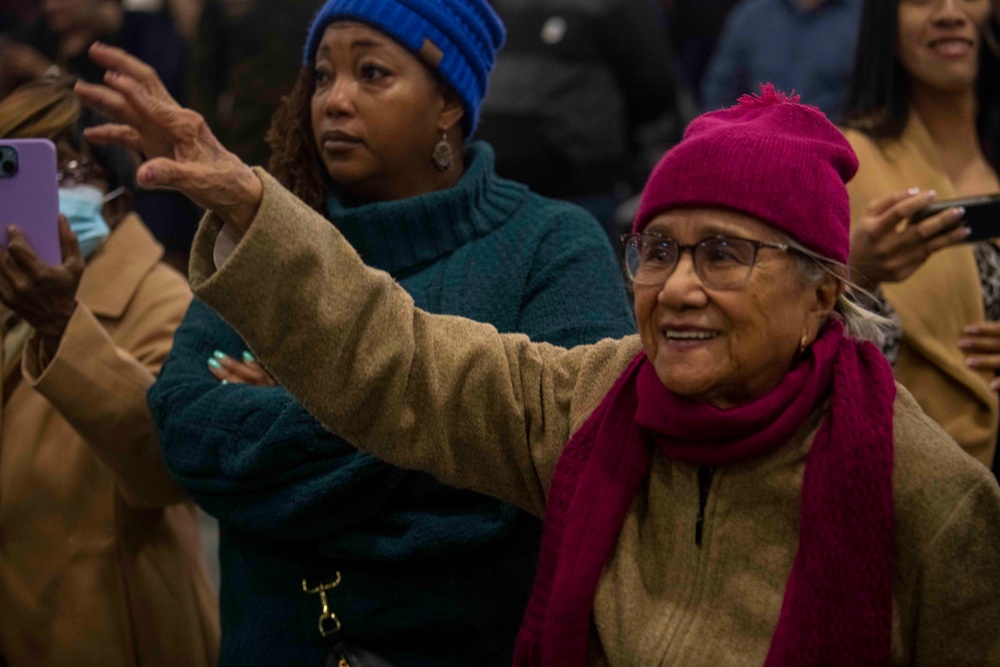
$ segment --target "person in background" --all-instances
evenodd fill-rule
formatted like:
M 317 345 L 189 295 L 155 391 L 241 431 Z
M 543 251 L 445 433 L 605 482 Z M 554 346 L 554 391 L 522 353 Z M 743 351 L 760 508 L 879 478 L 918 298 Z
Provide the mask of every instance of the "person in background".
M 431 477 L 394 468 L 354 449 L 351 439 L 331 434 L 257 363 L 238 334 L 207 305 L 195 300 L 177 333 L 173 350 L 149 396 L 168 466 L 191 495 L 220 524 L 222 665 L 321 665 L 326 651 L 366 650 L 399 665 L 507 666 L 534 574 L 541 524 L 513 506 L 437 483 Z M 272 122 L 270 171 L 312 209 L 342 230 L 368 261 L 391 274 L 418 303 L 435 312 L 472 317 L 556 345 L 573 345 L 633 331 L 626 294 L 607 239 L 594 219 L 577 206 L 543 198 L 495 173 L 492 148 L 472 140 L 488 74 L 505 31 L 485 0 L 442 3 L 438 0 L 329 0 L 311 22 L 296 84 Z M 288 320 L 288 330 L 313 327 L 312 321 Z M 260 289 L 273 289 L 268 276 L 260 275 Z
M 739 0 L 664 0 L 663 4 L 667 14 L 669 34 L 676 50 L 679 76 L 692 96 L 694 104 L 701 108 L 701 86 L 706 68 L 714 52 L 726 18 L 733 7 L 738 4 Z
M 265 138 L 272 117 L 296 76 L 301 65 L 301 45 L 303 26 L 307 26 L 321 4 L 315 0 L 207 0 L 200 21 L 197 40 L 192 53 L 192 75 L 188 84 L 192 107 L 204 115 L 212 128 L 244 160 L 252 164 L 266 164 L 270 154 Z
M 94 48 L 91 55 L 118 73 L 106 86 L 77 85 L 77 94 L 125 124 L 91 130 L 94 141 L 128 140 L 150 158 L 138 172 L 147 186 L 179 188 L 208 210 L 192 254 L 192 288 L 243 335 L 259 360 L 328 426 L 379 457 L 512 502 L 546 518 L 538 575 L 515 651 L 515 665 L 679 664 L 688 667 L 758 664 L 979 665 L 1000 663 L 1000 579 L 1000 488 L 990 472 L 964 454 L 893 379 L 889 361 L 865 337 L 878 338 L 882 321 L 845 298 L 851 214 L 845 184 L 857 170 L 857 159 L 841 133 L 819 111 L 767 88 L 732 108 L 700 116 L 651 174 L 626 252 L 640 335 L 565 350 L 469 320 L 423 312 L 390 275 L 367 266 L 339 231 L 264 172 L 250 168 L 221 146 L 197 116 L 173 103 L 142 64 L 117 50 Z
M 167 8 L 161 7 L 155 11 L 133 11 L 136 2 L 127 2 L 128 7 L 121 0 L 47 0 L 41 4 L 42 15 L 34 24 L 12 35 L 0 51 L 0 97 L 14 86 L 47 75 L 62 74 L 94 82 L 102 81 L 103 71 L 86 57 L 86 48 L 97 39 L 121 47 L 152 65 L 173 96 L 183 101 L 187 76 L 187 46 Z M 188 251 L 201 212 L 178 193 L 139 191 L 134 194 L 133 207 L 166 250 L 164 260 L 182 272 L 186 272 Z
M 858 51 L 845 134 L 861 160 L 859 174 L 848 186 L 853 214 L 851 266 L 860 282 L 871 291 L 881 287 L 884 299 L 899 317 L 903 336 L 889 352 L 895 358 L 895 377 L 912 392 L 919 403 L 966 451 L 988 466 L 993 463 L 997 441 L 1000 350 L 1000 250 L 995 241 L 963 244 L 967 234 L 959 210 L 952 208 L 915 226 L 906 224 L 912 214 L 935 200 L 1000 192 L 1000 56 L 984 46 L 984 28 L 991 11 L 990 0 L 869 0 L 864 6 L 860 35 L 867 48 Z
M 77 141 L 80 106 L 67 83 L 47 81 L 22 85 L 0 103 L 0 138 L 47 138 L 56 143 L 60 172 L 62 266 L 44 266 L 17 231 L 8 231 L 9 251 L 0 250 L 0 311 L 3 335 L 0 425 L 0 536 L 0 663 L 12 667 L 62 667 L 66 665 L 210 667 L 215 664 L 219 640 L 217 600 L 206 578 L 199 551 L 194 506 L 166 470 L 145 396 L 170 348 L 174 332 L 192 298 L 183 277 L 159 262 L 163 252 L 129 208 L 134 176 L 131 160 L 119 150 L 93 148 Z
M 842 117 L 858 35 L 861 0 L 743 0 L 729 14 L 702 83 L 701 96 L 703 109 L 710 110 L 733 104 L 741 95 L 754 91 L 763 82 L 770 82 L 779 88 L 800 94 L 804 102 L 818 107 L 835 121 Z
M 29 24 L 36 20 L 39 12 L 37 0 L 0 0 L 0 37 L 21 30 L 25 24 Z
M 492 0 L 492 5 L 508 28 L 508 42 L 499 54 L 482 107 L 480 137 L 496 148 L 498 172 L 503 176 L 524 183 L 542 195 L 572 201 L 588 209 L 609 230 L 616 208 L 638 189 L 663 151 L 678 139 L 683 125 L 678 106 L 678 85 L 673 58 L 658 8 L 649 0 L 598 0 L 591 2 Z

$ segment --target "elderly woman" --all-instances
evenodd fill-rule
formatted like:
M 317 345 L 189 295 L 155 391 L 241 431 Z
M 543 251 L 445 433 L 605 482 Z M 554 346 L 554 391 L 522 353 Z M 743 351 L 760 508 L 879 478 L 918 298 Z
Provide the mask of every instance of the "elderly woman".
M 21 232 L 9 230 L 9 252 L 0 248 L 0 320 L 3 379 L 0 418 L 0 664 L 12 667 L 61 667 L 66 665 L 210 667 L 216 663 L 219 641 L 218 603 L 201 559 L 195 506 L 166 470 L 145 396 L 170 348 L 173 335 L 192 297 L 184 277 L 160 262 L 164 252 L 130 208 L 135 165 L 122 150 L 94 149 L 79 141 L 81 106 L 66 83 L 46 81 L 24 84 L 0 102 L 0 138 L 46 138 L 55 142 L 60 169 L 59 204 L 68 221 L 60 229 L 64 262 L 59 266 L 45 266 L 27 245 Z
M 212 310 L 196 300 L 178 331 L 175 347 L 149 397 L 168 465 L 195 500 L 220 521 L 222 665 L 320 665 L 328 642 L 348 641 L 400 664 L 509 666 L 518 626 L 530 593 L 541 532 L 540 521 L 505 503 L 440 484 L 428 476 L 389 466 L 327 431 L 284 388 L 275 387 L 236 332 Z M 468 317 L 551 344 L 571 346 L 634 332 L 625 288 L 609 244 L 598 224 L 580 208 L 533 195 L 525 186 L 497 177 L 490 146 L 471 141 L 488 73 L 504 31 L 485 0 L 441 4 L 438 0 L 331 0 L 322 7 L 308 31 L 301 73 L 270 129 L 271 173 L 305 203 L 333 223 L 369 264 L 391 273 L 423 309 Z M 331 585 L 326 610 L 318 588 Z M 327 642 L 316 627 L 320 613 Z
M 964 455 L 893 381 L 888 364 L 874 346 L 853 337 L 867 322 L 843 300 L 842 264 L 847 261 L 849 212 L 845 183 L 857 169 L 854 155 L 840 133 L 820 113 L 765 89 L 762 96 L 698 118 L 650 176 L 627 252 L 640 335 L 566 350 L 466 320 L 425 314 L 386 273 L 367 268 L 339 232 L 260 171 L 252 171 L 219 146 L 195 116 L 171 103 L 145 68 L 115 52 L 98 49 L 92 54 L 115 70 L 106 89 L 80 85 L 77 92 L 127 123 L 92 132 L 93 139 L 128 141 L 155 157 L 139 170 L 144 184 L 177 187 L 212 210 L 196 243 L 192 275 L 195 292 L 232 321 L 267 367 L 327 425 L 377 456 L 516 503 L 546 520 L 537 580 L 517 645 L 517 665 L 678 664 L 688 666 L 766 664 L 948 665 L 996 663 L 1000 658 L 995 619 L 1000 611 L 1000 491 L 988 471 Z M 230 255 L 212 253 L 223 228 L 240 240 Z M 275 289 L 256 289 L 253 276 L 272 275 Z M 309 318 L 310 327 L 288 327 L 291 318 Z
M 860 42 L 869 46 L 859 50 L 850 95 L 846 136 L 859 157 L 859 175 L 848 185 L 852 216 L 851 265 L 861 283 L 871 291 L 880 285 L 887 303 L 898 315 L 903 335 L 885 350 L 895 361 L 895 375 L 924 409 L 964 450 L 988 466 L 994 461 L 1000 412 L 998 400 L 1000 361 L 1000 248 L 994 240 L 965 244 L 968 231 L 960 221 L 963 212 L 953 207 L 917 225 L 906 224 L 912 214 L 933 201 L 1000 192 L 1000 53 L 988 49 L 990 0 L 867 0 L 862 13 Z

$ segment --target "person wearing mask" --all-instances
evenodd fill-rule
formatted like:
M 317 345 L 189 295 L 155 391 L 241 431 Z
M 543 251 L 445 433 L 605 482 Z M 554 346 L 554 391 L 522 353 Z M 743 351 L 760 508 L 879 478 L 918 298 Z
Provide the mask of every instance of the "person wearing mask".
M 538 575 L 515 651 L 515 665 L 679 664 L 688 667 L 758 664 L 979 665 L 999 662 L 1000 488 L 990 472 L 964 454 L 893 379 L 888 361 L 866 337 L 877 338 L 882 321 L 845 298 L 851 210 L 845 184 L 857 171 L 857 158 L 838 129 L 816 110 L 767 88 L 732 108 L 699 116 L 652 173 L 626 249 L 625 263 L 634 288 L 639 335 L 564 350 L 474 321 L 424 312 L 388 274 L 368 266 L 338 230 L 261 170 L 250 169 L 218 143 L 196 116 L 175 105 L 138 62 L 117 51 L 96 48 L 91 55 L 117 72 L 107 86 L 77 85 L 77 94 L 125 124 L 92 130 L 95 141 L 128 140 L 150 158 L 138 172 L 144 185 L 178 188 L 208 210 L 192 253 L 192 288 L 242 334 L 258 359 L 328 427 L 389 462 L 515 503 L 546 519 Z M 235 246 L 219 247 L 223 233 Z
M 11 667 L 62 667 L 66 665 L 210 667 L 215 664 L 219 640 L 217 598 L 207 579 L 199 551 L 195 507 L 167 472 L 145 396 L 171 346 L 172 337 L 192 297 L 183 277 L 159 262 L 163 252 L 129 208 L 134 172 L 129 158 L 119 150 L 91 148 L 79 140 L 80 105 L 66 82 L 46 81 L 22 85 L 0 103 L 0 138 L 47 138 L 57 144 L 62 265 L 44 266 L 17 230 L 7 230 L 9 250 L 0 250 L 0 302 L 3 380 L 0 436 L 0 664 Z
M 1000 249 L 994 241 L 963 244 L 967 235 L 959 210 L 950 209 L 916 225 L 907 224 L 912 214 L 934 201 L 1000 191 L 1000 56 L 984 46 L 984 29 L 991 10 L 990 0 L 872 0 L 864 5 L 860 38 L 868 47 L 859 51 L 851 90 L 846 135 L 861 160 L 859 174 L 849 185 L 852 214 L 851 266 L 860 282 L 869 289 L 881 288 L 888 306 L 899 316 L 903 337 L 887 352 L 895 358 L 895 375 L 923 407 L 967 452 L 989 467 L 995 458 L 998 422 L 997 377 L 1000 363 Z
M 175 346 L 149 396 L 168 466 L 190 494 L 220 524 L 222 665 L 321 665 L 328 647 L 339 653 L 342 641 L 400 665 L 507 665 L 532 583 L 540 522 L 513 506 L 437 483 L 428 476 L 399 470 L 356 450 L 351 439 L 331 434 L 283 387 L 275 386 L 237 333 L 210 308 L 196 300 L 178 331 Z M 634 331 L 624 287 L 608 242 L 595 220 L 580 208 L 533 194 L 523 185 L 496 176 L 490 145 L 471 141 L 489 70 L 505 31 L 485 0 L 470 2 L 328 0 L 311 23 L 296 84 L 272 122 L 270 171 L 311 209 L 341 229 L 372 264 L 389 273 L 423 306 L 435 312 L 472 317 L 556 345 L 568 346 Z M 311 321 L 288 320 L 289 329 L 312 327 Z

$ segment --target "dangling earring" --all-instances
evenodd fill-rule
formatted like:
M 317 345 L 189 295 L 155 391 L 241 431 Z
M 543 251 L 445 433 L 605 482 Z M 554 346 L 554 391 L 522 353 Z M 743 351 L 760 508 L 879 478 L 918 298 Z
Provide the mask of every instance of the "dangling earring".
M 435 146 L 432 155 L 431 161 L 438 172 L 444 172 L 450 169 L 453 163 L 453 153 L 451 145 L 447 142 L 447 135 L 446 131 L 442 130 L 442 138 Z
M 808 335 L 805 331 L 801 337 L 799 346 L 798 350 L 798 354 L 801 355 L 803 354 L 808 346 Z

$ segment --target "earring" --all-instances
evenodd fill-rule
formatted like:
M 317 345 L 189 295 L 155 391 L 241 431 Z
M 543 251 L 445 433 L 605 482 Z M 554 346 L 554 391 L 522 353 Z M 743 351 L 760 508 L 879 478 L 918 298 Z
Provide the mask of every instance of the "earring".
M 443 130 L 441 139 L 435 146 L 432 154 L 431 161 L 437 171 L 444 172 L 450 169 L 453 163 L 453 153 L 451 145 L 448 143 L 446 131 Z
M 808 334 L 804 332 L 801 337 L 798 352 L 799 355 L 803 354 L 808 346 Z

